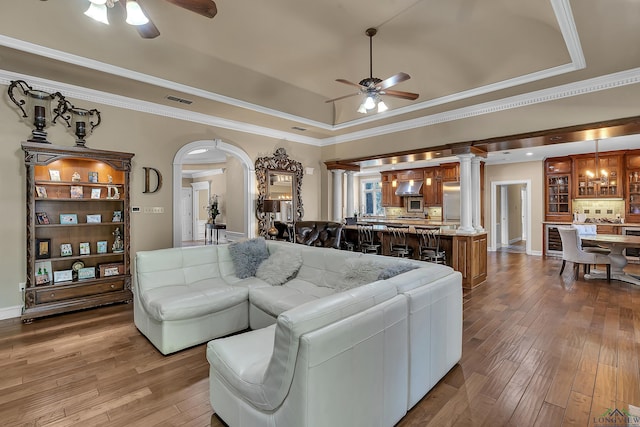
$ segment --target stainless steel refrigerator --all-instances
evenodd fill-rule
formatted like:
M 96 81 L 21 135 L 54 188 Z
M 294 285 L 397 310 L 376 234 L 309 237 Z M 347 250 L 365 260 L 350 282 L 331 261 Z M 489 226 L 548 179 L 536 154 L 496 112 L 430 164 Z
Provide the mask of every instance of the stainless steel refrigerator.
M 460 183 L 456 182 L 443 182 L 443 221 L 460 221 Z

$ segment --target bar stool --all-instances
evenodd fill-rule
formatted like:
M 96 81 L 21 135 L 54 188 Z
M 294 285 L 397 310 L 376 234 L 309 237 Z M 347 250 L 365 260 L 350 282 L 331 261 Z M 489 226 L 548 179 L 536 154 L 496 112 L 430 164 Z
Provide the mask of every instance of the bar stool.
M 445 251 L 440 249 L 440 231 L 439 227 L 426 227 L 414 226 L 417 236 L 418 234 L 420 258 L 421 260 L 438 264 L 446 264 L 446 255 Z
M 390 255 L 398 257 L 410 257 L 413 253 L 413 248 L 409 247 L 407 243 L 407 234 L 409 230 L 409 225 L 387 225 L 386 228 L 389 233 L 390 247 Z
M 364 253 L 379 253 L 380 244 L 375 242 L 375 235 L 374 231 L 373 224 L 357 224 L 358 236 L 358 245 L 360 250 Z

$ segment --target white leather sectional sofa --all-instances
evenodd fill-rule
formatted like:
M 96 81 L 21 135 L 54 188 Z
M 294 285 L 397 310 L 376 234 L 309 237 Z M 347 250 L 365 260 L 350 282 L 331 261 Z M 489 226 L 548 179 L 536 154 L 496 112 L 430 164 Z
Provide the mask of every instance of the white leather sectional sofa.
M 278 287 L 256 277 L 241 279 L 235 276 L 228 245 L 167 249 L 136 254 L 135 325 L 164 355 L 208 340 L 207 357 L 210 363 L 210 400 L 215 411 L 229 426 L 393 426 L 460 360 L 462 344 L 462 276 L 449 267 L 421 262 L 271 241 L 266 241 L 271 257 L 279 251 L 295 251 L 300 267 L 295 276 Z M 377 268 L 395 269 L 399 262 L 410 263 L 416 268 L 383 280 L 370 273 Z M 363 278 L 374 277 L 370 283 L 354 286 L 353 275 Z M 213 339 L 249 328 L 249 331 L 224 338 Z

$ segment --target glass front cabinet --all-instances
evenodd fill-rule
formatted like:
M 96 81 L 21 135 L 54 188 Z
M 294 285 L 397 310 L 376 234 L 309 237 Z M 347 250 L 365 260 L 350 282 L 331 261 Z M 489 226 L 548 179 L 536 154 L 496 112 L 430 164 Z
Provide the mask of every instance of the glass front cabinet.
M 572 221 L 571 201 L 572 197 L 571 192 L 571 181 L 572 161 L 570 157 L 564 158 L 550 158 L 545 161 L 545 177 L 546 183 L 545 188 L 546 198 L 545 209 L 546 219 L 552 221 Z
M 129 177 L 133 154 L 98 150 L 81 147 L 62 147 L 49 144 L 25 142 L 21 144 L 25 155 L 26 176 L 27 268 L 25 299 L 22 320 L 28 323 L 35 318 L 113 303 L 131 301 Z

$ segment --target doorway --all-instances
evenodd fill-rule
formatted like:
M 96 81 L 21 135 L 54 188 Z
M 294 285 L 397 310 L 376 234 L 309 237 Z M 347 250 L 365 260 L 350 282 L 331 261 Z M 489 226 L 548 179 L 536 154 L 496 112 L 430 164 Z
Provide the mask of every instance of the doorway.
M 490 245 L 488 249 L 492 251 L 505 250 L 503 251 L 531 254 L 531 243 L 529 237 L 531 233 L 531 180 L 515 180 L 513 181 L 496 181 L 491 183 L 491 210 Z
M 239 191 L 233 196 L 242 201 L 242 218 L 241 225 L 227 230 L 227 239 L 235 240 L 245 237 L 254 237 L 256 233 L 256 221 L 253 213 L 256 197 L 256 181 L 253 163 L 247 154 L 241 149 L 217 139 L 215 140 L 200 140 L 189 143 L 180 148 L 174 157 L 173 168 L 173 247 L 182 247 L 185 223 L 183 216 L 182 166 L 190 152 L 197 150 L 219 150 L 237 159 L 242 166 L 243 181 L 241 186 L 236 187 Z

